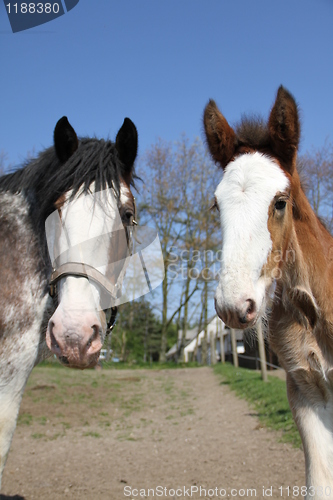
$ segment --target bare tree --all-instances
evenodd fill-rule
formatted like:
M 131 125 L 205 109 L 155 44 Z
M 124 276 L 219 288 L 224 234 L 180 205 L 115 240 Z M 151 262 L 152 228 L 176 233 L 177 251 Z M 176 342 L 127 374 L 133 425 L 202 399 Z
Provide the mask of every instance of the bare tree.
M 143 200 L 140 204 L 140 212 L 146 222 L 153 221 L 159 233 L 165 263 L 165 277 L 162 287 L 162 334 L 160 360 L 164 362 L 167 343 L 167 328 L 178 313 L 178 322 L 182 323 L 182 334 L 179 357 L 181 360 L 190 316 L 200 303 L 200 295 L 195 292 L 206 287 L 204 304 L 206 312 L 202 317 L 207 323 L 207 310 L 208 291 L 213 273 L 209 276 L 209 269 L 212 265 L 212 259 L 208 264 L 208 250 L 215 248 L 216 236 L 220 239 L 217 218 L 212 223 L 209 208 L 212 203 L 214 190 L 213 179 L 216 170 L 199 139 L 191 143 L 183 135 L 176 145 L 168 144 L 160 140 L 147 152 L 143 160 L 142 175 L 146 180 L 146 188 L 143 194 Z
M 172 249 L 177 243 L 183 229 L 183 223 L 181 210 L 182 204 L 181 190 L 177 181 L 179 176 L 175 159 L 175 154 L 170 144 L 158 140 L 146 154 L 143 160 L 143 165 L 144 175 L 146 182 L 143 188 L 142 201 L 139 207 L 144 221 L 155 225 L 159 234 L 164 261 L 165 271 L 165 276 L 162 286 L 162 327 L 160 361 L 164 363 L 167 344 L 168 306 L 169 292 L 175 277 L 169 270 L 169 266 L 173 261 Z
M 330 230 L 333 230 L 333 146 L 327 139 L 321 148 L 314 149 L 310 152 L 308 151 L 303 155 L 299 159 L 302 181 L 306 191 L 309 200 L 315 213 L 323 219 Z

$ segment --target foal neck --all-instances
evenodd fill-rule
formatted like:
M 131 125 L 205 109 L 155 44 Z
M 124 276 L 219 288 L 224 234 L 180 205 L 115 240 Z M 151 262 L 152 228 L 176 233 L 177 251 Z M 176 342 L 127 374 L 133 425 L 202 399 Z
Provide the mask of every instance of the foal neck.
M 277 285 L 276 296 L 270 319 L 270 332 L 271 346 L 278 355 L 286 371 L 294 371 L 300 368 L 308 370 L 313 360 L 321 373 L 327 372 L 333 365 L 333 253 L 333 239 L 324 226 L 313 212 L 304 192 L 300 191 L 294 202 L 294 213 L 286 255 L 282 268 L 282 279 Z
M 303 191 L 300 188 L 297 198 L 294 202 L 294 207 L 293 228 L 290 240 L 290 247 L 292 247 L 295 253 L 293 263 L 289 264 L 288 272 L 292 276 L 291 285 L 295 286 L 304 287 L 313 297 L 322 316 L 331 316 L 333 295 L 333 239 L 323 224 L 314 213 Z

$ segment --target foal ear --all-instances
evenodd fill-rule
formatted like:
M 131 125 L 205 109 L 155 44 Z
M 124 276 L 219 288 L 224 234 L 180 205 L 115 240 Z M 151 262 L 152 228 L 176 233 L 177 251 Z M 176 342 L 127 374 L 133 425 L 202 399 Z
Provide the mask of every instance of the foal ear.
M 275 154 L 277 154 L 284 162 L 284 168 L 292 175 L 296 165 L 296 158 L 300 135 L 300 126 L 297 105 L 292 95 L 281 85 L 278 90 L 276 100 L 271 112 L 268 123 L 272 146 Z
M 54 132 L 54 144 L 57 156 L 62 163 L 65 163 L 70 157 L 78 148 L 78 139 L 75 131 L 68 121 L 67 117 L 63 116 L 57 123 Z
M 204 125 L 208 146 L 211 154 L 215 162 L 218 162 L 224 169 L 232 158 L 235 152 L 237 141 L 236 135 L 233 129 L 229 125 L 227 121 L 219 110 L 216 104 L 213 100 L 210 100 L 204 111 Z
M 129 118 L 125 118 L 122 126 L 117 134 L 116 141 L 116 148 L 118 152 L 119 157 L 123 165 L 124 169 L 124 176 L 128 178 L 124 180 L 131 180 L 131 176 L 135 159 L 136 159 L 138 147 L 138 135 L 137 130 L 133 122 Z

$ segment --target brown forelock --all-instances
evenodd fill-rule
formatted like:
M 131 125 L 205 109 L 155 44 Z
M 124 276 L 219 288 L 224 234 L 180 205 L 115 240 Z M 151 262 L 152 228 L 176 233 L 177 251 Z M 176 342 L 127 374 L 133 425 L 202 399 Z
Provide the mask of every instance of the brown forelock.
M 268 156 L 269 157 L 277 160 L 282 169 L 286 172 L 291 173 L 294 171 L 296 163 L 296 150 L 293 150 L 293 158 L 287 157 L 281 151 L 274 146 L 267 124 L 259 117 L 253 117 L 251 118 L 244 118 L 235 128 L 237 136 L 237 146 L 235 152 L 235 156 L 249 152 L 253 152 L 257 151 Z
M 285 162 L 284 158 L 278 155 L 272 146 L 271 139 L 267 123 L 259 116 L 253 116 L 251 117 L 243 117 L 241 121 L 235 126 L 236 140 L 233 155 L 229 161 L 233 161 L 235 158 L 245 154 L 259 152 L 277 161 L 280 167 L 286 172 L 290 172 L 290 165 Z
M 258 150 L 260 151 L 268 149 L 270 145 L 270 141 L 269 132 L 267 125 L 261 117 L 257 116 L 253 116 L 251 117 L 243 117 L 240 122 L 236 125 L 235 130 L 237 137 L 238 147 L 244 146 L 248 146 L 254 150 Z

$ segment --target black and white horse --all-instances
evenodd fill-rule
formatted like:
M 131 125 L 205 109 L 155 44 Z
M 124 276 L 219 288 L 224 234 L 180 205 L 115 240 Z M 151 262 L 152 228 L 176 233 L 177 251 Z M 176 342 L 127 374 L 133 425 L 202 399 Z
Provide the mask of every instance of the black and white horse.
M 124 273 L 126 259 L 130 252 L 131 240 L 131 227 L 135 221 L 135 202 L 130 189 L 134 176 L 134 163 L 137 153 L 137 130 L 131 120 L 126 118 L 114 142 L 88 138 L 80 139 L 64 116 L 58 122 L 54 131 L 54 145 L 29 162 L 21 169 L 0 178 L 0 432 L 0 479 L 10 446 L 25 385 L 33 367 L 48 353 L 53 352 L 66 366 L 84 369 L 96 365 L 106 333 L 109 315 L 114 316 L 119 277 Z M 50 282 L 53 290 L 50 296 Z

